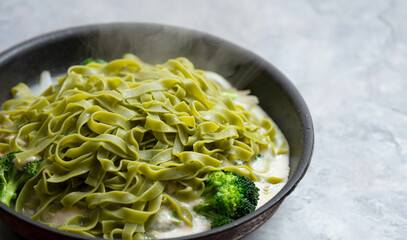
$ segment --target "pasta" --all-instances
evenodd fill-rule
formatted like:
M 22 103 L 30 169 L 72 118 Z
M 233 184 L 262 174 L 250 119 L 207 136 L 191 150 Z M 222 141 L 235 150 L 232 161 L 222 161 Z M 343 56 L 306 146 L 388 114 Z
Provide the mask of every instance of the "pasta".
M 45 224 L 67 231 L 88 236 L 109 238 L 144 239 L 148 234 L 148 229 L 164 205 L 173 209 L 182 221 L 189 225 L 193 224 L 193 214 L 185 203 L 199 198 L 204 188 L 203 182 L 209 172 L 220 169 L 237 172 L 255 181 L 282 182 L 281 178 L 261 176 L 251 165 L 261 151 L 271 151 L 275 155 L 288 153 L 288 146 L 283 136 L 276 137 L 276 126 L 268 119 L 259 118 L 233 102 L 232 97 L 224 92 L 219 85 L 205 76 L 205 72 L 194 68 L 193 64 L 184 58 L 171 59 L 160 65 L 150 65 L 141 61 L 135 55 L 127 54 L 122 58 L 106 64 L 91 63 L 84 66 L 78 65 L 70 67 L 65 77 L 59 79 L 59 83 L 51 86 L 39 96 L 32 95 L 29 87 L 22 83 L 11 89 L 15 97 L 5 102 L 0 113 L 0 153 L 21 150 L 16 156 L 16 164 L 22 166 L 33 157 L 40 157 L 44 160 L 37 175 L 28 181 L 20 192 L 15 205 L 15 210 Z

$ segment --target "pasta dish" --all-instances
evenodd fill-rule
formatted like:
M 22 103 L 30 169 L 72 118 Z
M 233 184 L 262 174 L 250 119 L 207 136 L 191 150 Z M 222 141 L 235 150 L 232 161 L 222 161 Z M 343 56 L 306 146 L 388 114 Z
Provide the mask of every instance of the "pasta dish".
M 66 75 L 37 95 L 26 84 L 20 83 L 12 89 L 14 97 L 4 103 L 0 112 L 0 152 L 4 159 L 9 152 L 14 152 L 12 160 L 17 169 L 22 170 L 29 163 L 40 159 L 38 170 L 22 187 L 10 206 L 20 213 L 42 223 L 65 231 L 95 237 L 133 239 L 172 237 L 210 230 L 212 219 L 195 212 L 192 208 L 204 199 L 205 181 L 210 173 L 216 171 L 233 172 L 252 180 L 259 189 L 260 199 L 258 207 L 273 196 L 287 181 L 289 147 L 282 133 L 269 117 L 258 106 L 257 98 L 244 91 L 237 91 L 217 74 L 195 69 L 192 63 L 185 58 L 171 59 L 162 64 L 152 65 L 145 63 L 133 55 L 127 54 L 122 58 L 107 63 L 95 61 L 70 67 Z

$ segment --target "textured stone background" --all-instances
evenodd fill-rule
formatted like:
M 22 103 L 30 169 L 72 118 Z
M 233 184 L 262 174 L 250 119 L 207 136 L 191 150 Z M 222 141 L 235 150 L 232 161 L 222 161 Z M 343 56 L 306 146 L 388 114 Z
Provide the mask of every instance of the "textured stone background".
M 219 36 L 251 50 L 271 62 L 287 75 L 303 95 L 311 111 L 315 126 L 316 142 L 314 156 L 308 172 L 298 187 L 286 200 L 274 216 L 262 227 L 244 239 L 250 240 L 265 239 L 407 239 L 407 93 L 407 0 L 343 0 L 339 1 L 325 0 L 219 1 L 215 0 L 199 1 L 126 1 L 88 0 L 62 1 L 44 0 L 40 1 L 0 0 L 0 51 L 29 38 L 51 31 L 84 24 L 126 21 L 151 22 L 182 26 L 207 32 Z M 0 239 L 14 239 L 18 237 L 5 226 L 0 224 Z

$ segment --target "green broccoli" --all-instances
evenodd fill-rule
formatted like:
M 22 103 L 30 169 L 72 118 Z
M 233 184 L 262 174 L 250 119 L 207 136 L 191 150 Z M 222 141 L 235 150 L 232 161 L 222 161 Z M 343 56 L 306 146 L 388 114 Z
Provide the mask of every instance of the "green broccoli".
M 81 65 L 86 65 L 93 62 L 96 63 L 104 65 L 108 63 L 107 62 L 101 59 L 98 59 L 88 58 L 82 62 Z
M 22 151 L 9 152 L 5 158 L 0 158 L 0 201 L 9 206 L 12 200 L 14 200 L 17 196 L 18 192 L 25 183 L 31 178 L 36 175 L 42 162 L 42 159 L 33 161 L 28 163 L 24 166 L 22 171 L 18 170 L 16 166 L 14 165 L 13 160 L 16 154 Z
M 215 171 L 210 173 L 205 182 L 205 188 L 202 194 L 205 200 L 200 202 L 199 204 L 194 207 L 194 211 L 211 219 L 212 220 L 211 227 L 214 228 L 227 224 L 254 211 L 257 205 L 259 197 L 259 190 L 251 180 L 246 177 L 233 172 Z

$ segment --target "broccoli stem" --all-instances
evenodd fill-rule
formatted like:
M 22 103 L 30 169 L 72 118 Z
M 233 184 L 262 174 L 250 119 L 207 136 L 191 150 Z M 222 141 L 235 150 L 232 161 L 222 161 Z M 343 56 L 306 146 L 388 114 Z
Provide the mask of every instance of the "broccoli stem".
M 0 183 L 2 186 L 7 183 L 7 181 L 5 177 L 4 178 L 4 173 L 3 171 L 0 175 L 0 180 L 1 182 Z
M 2 184 L 2 188 L 0 192 L 0 201 L 4 203 L 5 205 L 10 206 L 11 201 L 17 197 L 17 192 L 22 185 L 29 179 L 28 175 L 24 174 L 20 177 L 18 177 L 19 173 L 19 172 L 16 168 L 12 170 L 11 179 L 14 179 Z
M 15 155 L 21 152 L 21 150 L 8 153 L 5 158 L 0 158 L 0 201 L 4 203 L 5 205 L 10 206 L 12 200 L 16 199 L 18 192 L 23 185 L 32 177 L 37 173 L 42 162 L 42 159 L 33 161 L 25 164 L 21 172 L 14 164 Z
M 18 190 L 21 186 L 23 182 L 19 179 L 15 182 L 8 182 L 7 184 L 3 185 L 3 188 L 1 192 L 0 193 L 0 201 L 7 205 L 9 208 L 10 206 L 11 200 L 15 199 L 17 196 L 17 192 Z
M 0 201 L 4 203 L 5 205 L 10 206 L 11 200 L 15 198 L 16 196 L 16 192 L 19 186 L 13 183 L 7 183 L 5 186 L 4 184 L 2 190 L 0 193 Z

